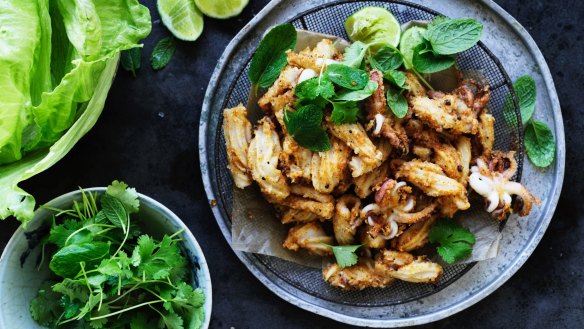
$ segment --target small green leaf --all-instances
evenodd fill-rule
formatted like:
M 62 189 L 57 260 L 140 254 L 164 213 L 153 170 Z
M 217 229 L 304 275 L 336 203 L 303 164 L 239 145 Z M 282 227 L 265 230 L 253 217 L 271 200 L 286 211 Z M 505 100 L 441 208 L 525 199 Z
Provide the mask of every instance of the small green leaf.
M 442 219 L 433 225 L 429 234 L 429 241 L 432 243 L 437 243 L 440 245 L 437 249 L 438 254 L 443 258 L 446 263 L 451 264 L 467 257 L 471 255 L 473 246 L 476 241 L 474 234 L 467 229 L 454 223 L 451 219 Z
M 112 224 L 122 228 L 124 232 L 126 232 L 128 221 L 128 214 L 122 202 L 117 198 L 106 193 L 101 198 L 101 202 L 103 213 Z
M 388 106 L 397 118 L 403 118 L 408 112 L 409 107 L 406 99 L 403 93 L 403 90 L 396 90 L 395 88 L 389 87 L 387 91 L 386 96 Z
M 359 108 L 356 102 L 347 101 L 345 102 L 333 102 L 333 110 L 331 114 L 330 120 L 335 124 L 340 125 L 338 124 L 354 123 L 356 122 L 359 114 Z
M 513 88 L 517 97 L 523 125 L 526 125 L 530 120 L 535 110 L 536 94 L 536 87 L 534 79 L 528 75 L 524 75 L 516 80 L 513 85 Z M 513 125 L 517 125 L 517 117 L 514 110 L 514 106 L 511 94 L 509 94 L 505 102 L 504 109 L 504 116 L 507 122 Z
M 328 99 L 334 96 L 335 91 L 334 86 L 327 76 L 323 75 L 324 76 L 312 78 L 304 81 L 298 84 L 295 89 L 295 94 L 299 99 L 299 101 L 303 101 L 307 100 L 312 101 L 316 100 L 319 96 Z
M 450 17 L 440 15 L 435 17 L 428 23 L 427 28 L 433 28 L 437 25 L 441 23 L 445 22 L 448 20 L 450 20 Z
M 425 74 L 429 74 L 438 72 L 443 71 L 449 68 L 454 65 L 455 61 L 455 57 L 449 56 L 435 55 L 431 50 L 430 45 L 426 42 L 419 45 L 414 49 L 414 53 L 412 63 L 414 68 L 417 72 Z
M 96 263 L 105 257 L 109 255 L 110 243 L 94 241 L 92 242 L 78 244 L 74 244 L 63 247 L 54 254 L 49 265 L 51 270 L 56 274 L 62 277 L 72 277 L 79 273 L 81 268 L 80 264 L 81 262 L 90 263 Z
M 425 34 L 425 38 L 431 43 L 433 52 L 438 55 L 453 55 L 464 51 L 476 45 L 482 34 L 483 27 L 481 23 L 473 19 L 462 19 L 443 19 L 438 23 L 431 24 Z
M 391 70 L 395 70 L 399 68 L 403 63 L 403 57 L 399 50 L 393 47 L 389 46 L 384 46 L 378 50 L 372 58 L 376 62 L 377 67 L 380 71 L 385 72 Z
M 350 245 L 336 246 L 326 245 L 331 248 L 335 257 L 336 261 L 339 266 L 343 268 L 352 266 L 356 264 L 358 260 L 358 256 L 356 254 L 357 249 L 358 249 L 363 245 Z
M 277 25 L 273 28 L 264 36 L 252 58 L 248 75 L 250 81 L 254 84 L 264 88 L 271 86 L 287 63 L 286 51 L 294 49 L 297 39 L 297 33 L 295 27 L 289 23 Z
M 129 188 L 126 183 L 115 180 L 108 186 L 106 190 L 106 194 L 110 195 L 117 198 L 123 205 L 129 214 L 133 213 L 137 213 L 139 209 L 139 205 L 138 194 L 135 188 Z
M 406 77 L 404 73 L 400 71 L 392 70 L 390 70 L 384 73 L 384 79 L 385 79 L 393 85 L 401 89 L 407 89 L 407 86 L 405 85 L 406 79 Z
M 529 159 L 535 166 L 543 168 L 549 166 L 554 161 L 556 145 L 553 134 L 550 128 L 543 122 L 531 120 L 531 122 L 526 128 L 524 135 L 524 144 Z
M 120 62 L 123 68 L 127 71 L 131 72 L 134 77 L 136 77 L 136 72 L 141 66 L 141 48 L 137 47 L 122 51 L 120 57 Z
M 330 141 L 326 132 L 321 126 L 323 115 L 322 110 L 315 105 L 310 104 L 308 105 L 304 105 L 294 112 L 287 110 L 285 110 L 284 120 L 288 133 L 299 145 L 316 152 L 323 152 L 330 149 Z
M 327 66 L 327 69 L 325 73 L 329 80 L 337 85 L 352 90 L 359 90 L 364 88 L 367 84 L 369 80 L 369 76 L 367 72 L 363 70 L 355 68 L 350 67 L 342 64 L 332 64 Z
M 176 46 L 173 37 L 165 37 L 158 42 L 154 48 L 152 52 L 151 59 L 151 65 L 154 70 L 159 70 L 165 67 L 170 61 L 175 51 Z
M 334 97 L 334 101 L 360 101 L 365 99 L 372 95 L 378 88 L 378 84 L 373 80 L 369 80 L 364 88 L 360 90 L 342 90 L 338 92 L 336 97 Z
M 359 41 L 354 41 L 350 46 L 346 48 L 343 56 L 343 60 L 342 64 L 352 67 L 356 68 L 360 68 L 363 62 L 364 58 L 369 46 Z

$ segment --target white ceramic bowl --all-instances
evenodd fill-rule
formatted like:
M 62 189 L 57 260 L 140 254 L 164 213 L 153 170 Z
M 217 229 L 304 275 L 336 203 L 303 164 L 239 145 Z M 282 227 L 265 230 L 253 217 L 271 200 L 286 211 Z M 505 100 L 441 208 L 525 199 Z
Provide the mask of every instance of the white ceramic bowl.
M 40 230 L 51 217 L 53 212 L 43 209 L 39 209 L 26 229 L 19 227 L 6 246 L 0 258 L 0 328 L 21 329 L 43 329 L 30 317 L 29 308 L 31 300 L 35 297 L 42 282 L 49 277 L 48 261 L 45 260 L 45 266 L 38 272 L 36 268 L 40 253 L 40 239 L 48 232 Z M 205 317 L 202 328 L 208 328 L 211 316 L 212 300 L 211 282 L 208 267 L 201 248 L 187 226 L 171 211 L 163 205 L 149 197 L 139 194 L 140 208 L 138 215 L 142 231 L 159 239 L 165 234 L 171 234 L 183 229 L 182 238 L 182 248 L 193 267 L 193 284 L 201 288 L 204 292 L 206 299 L 204 306 Z M 81 191 L 74 191 L 61 196 L 49 202 L 47 206 L 63 209 L 67 209 L 72 205 L 74 200 L 81 200 Z M 84 189 L 86 191 L 104 193 L 105 187 Z

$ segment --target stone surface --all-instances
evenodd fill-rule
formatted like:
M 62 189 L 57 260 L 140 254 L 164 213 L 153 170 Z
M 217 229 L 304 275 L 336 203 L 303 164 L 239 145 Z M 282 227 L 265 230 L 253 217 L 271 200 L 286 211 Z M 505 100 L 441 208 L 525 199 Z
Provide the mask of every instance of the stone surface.
M 225 21 L 206 19 L 205 31 L 200 39 L 193 43 L 178 42 L 177 52 L 167 68 L 153 72 L 148 63 L 150 53 L 157 40 L 168 34 L 159 19 L 153 2 L 149 1 L 153 19 L 153 32 L 146 40 L 142 56 L 143 66 L 135 80 L 128 72 L 120 70 L 111 91 L 103 114 L 95 127 L 68 156 L 51 169 L 23 184 L 24 188 L 35 195 L 40 204 L 80 186 L 103 186 L 115 179 L 121 179 L 167 206 L 186 222 L 197 238 L 207 256 L 213 282 L 214 302 L 211 328 L 352 328 L 299 309 L 279 299 L 256 280 L 236 258 L 218 229 L 206 201 L 198 166 L 197 142 L 199 114 L 207 83 L 217 60 L 230 39 L 268 2 L 252 0 L 240 17 Z M 584 12 L 584 3 L 576 0 L 556 1 L 530 1 L 528 6 L 516 0 L 498 0 L 500 5 L 519 20 L 535 39 L 547 60 L 556 84 L 565 122 L 567 153 L 564 192 L 553 220 L 544 238 L 532 256 L 518 273 L 492 295 L 464 311 L 444 320 L 424 326 L 430 328 L 470 327 L 474 328 L 523 327 L 537 328 L 584 327 L 584 287 L 580 282 L 584 274 L 584 246 L 580 238 L 584 230 L 577 222 L 584 216 L 584 205 L 580 200 L 584 192 L 584 172 L 576 167 L 584 158 L 578 151 L 584 149 L 582 134 L 584 113 L 581 109 L 577 91 L 583 78 L 583 29 L 578 24 Z M 13 219 L 3 223 L 0 242 L 5 244 L 18 224 Z

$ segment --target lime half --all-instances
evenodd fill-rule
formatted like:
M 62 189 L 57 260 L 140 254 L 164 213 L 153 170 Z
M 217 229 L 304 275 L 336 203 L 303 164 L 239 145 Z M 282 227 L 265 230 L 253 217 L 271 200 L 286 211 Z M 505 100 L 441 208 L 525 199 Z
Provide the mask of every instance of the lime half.
M 195 5 L 194 0 L 158 0 L 157 5 L 159 13 L 164 24 L 177 39 L 188 41 L 193 41 L 197 39 L 203 31 L 204 23 L 203 16 L 200 10 Z
M 372 49 L 375 50 L 385 45 L 389 45 L 394 47 L 398 46 L 400 40 L 401 28 L 399 23 L 392 13 L 385 8 L 377 7 L 365 7 L 347 18 L 344 25 L 347 33 L 352 41 L 359 41 L 371 45 Z
M 404 64 L 407 70 L 412 68 L 413 52 L 416 46 L 424 41 L 423 35 L 426 30 L 426 28 L 415 26 L 405 30 L 401 38 L 401 41 L 399 49 L 402 54 L 404 58 Z
M 197 7 L 206 15 L 213 18 L 224 19 L 236 16 L 240 14 L 247 4 L 248 4 L 249 0 L 195 0 Z

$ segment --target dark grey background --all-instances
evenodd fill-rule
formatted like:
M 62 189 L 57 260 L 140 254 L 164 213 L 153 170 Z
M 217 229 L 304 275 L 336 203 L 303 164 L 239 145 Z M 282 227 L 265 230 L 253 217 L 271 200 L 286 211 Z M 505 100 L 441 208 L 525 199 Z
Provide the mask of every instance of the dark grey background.
M 151 9 L 153 24 L 152 34 L 146 39 L 142 57 L 143 65 L 135 79 L 126 71 L 119 71 L 100 120 L 90 133 L 60 162 L 52 168 L 22 184 L 25 189 L 35 195 L 39 204 L 78 187 L 104 186 L 116 179 L 124 180 L 142 193 L 153 197 L 167 206 L 186 222 L 201 244 L 209 264 L 213 285 L 214 301 L 211 328 L 351 328 L 299 309 L 279 299 L 253 277 L 234 255 L 218 228 L 208 206 L 200 176 L 197 138 L 200 109 L 208 81 L 218 58 L 230 40 L 268 1 L 252 0 L 240 17 L 224 21 L 205 18 L 205 33 L 194 43 L 179 42 L 174 58 L 165 69 L 155 73 L 149 66 L 149 55 L 156 41 L 169 34 L 161 24 L 153 1 L 146 1 Z M 547 232 L 532 256 L 516 275 L 490 296 L 472 307 L 449 318 L 423 327 L 428 328 L 584 328 L 584 244 L 581 240 L 584 230 L 578 220 L 584 220 L 584 171 L 580 166 L 584 161 L 582 93 L 584 47 L 583 39 L 584 2 L 577 0 L 550 1 L 546 0 L 529 1 L 499 0 L 500 5 L 519 20 L 529 31 L 545 55 L 553 75 L 560 98 L 566 131 L 567 158 L 564 188 L 557 211 Z M 10 219 L 1 224 L 0 243 L 2 248 L 17 226 L 17 221 Z

